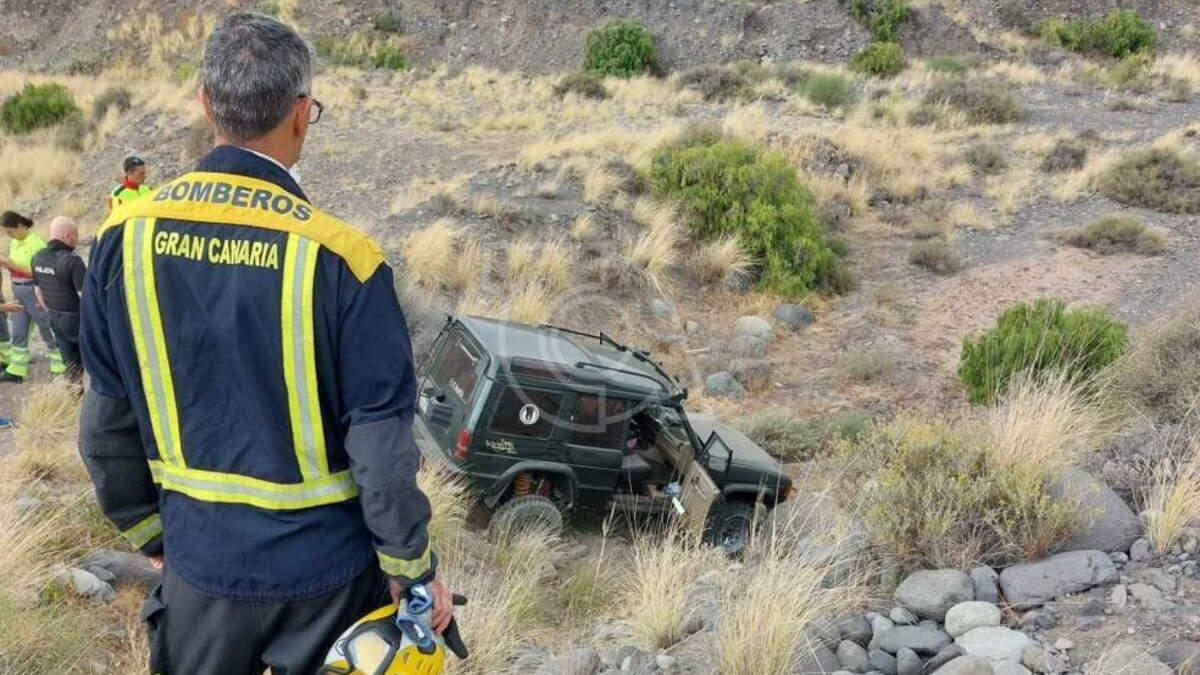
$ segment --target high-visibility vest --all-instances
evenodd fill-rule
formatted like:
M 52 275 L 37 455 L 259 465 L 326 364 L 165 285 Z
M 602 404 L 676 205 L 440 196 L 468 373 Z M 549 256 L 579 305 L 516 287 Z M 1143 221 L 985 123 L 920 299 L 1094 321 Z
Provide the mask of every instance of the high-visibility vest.
M 109 207 L 110 211 L 125 203 L 130 202 L 152 193 L 153 189 L 148 186 L 144 185 L 139 186 L 137 190 L 130 189 L 123 184 L 117 186 L 110 192 L 109 199 Z

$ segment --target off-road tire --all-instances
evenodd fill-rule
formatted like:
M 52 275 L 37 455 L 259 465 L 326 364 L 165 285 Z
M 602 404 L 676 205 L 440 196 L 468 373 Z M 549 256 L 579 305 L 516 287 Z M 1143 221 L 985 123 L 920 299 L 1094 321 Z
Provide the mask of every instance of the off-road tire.
M 527 529 L 537 528 L 552 534 L 560 534 L 564 527 L 564 517 L 557 505 L 551 499 L 537 495 L 526 495 L 514 498 L 500 505 L 493 513 L 488 526 L 489 537 L 494 541 Z
M 740 556 L 748 546 L 759 511 L 757 504 L 743 501 L 728 501 L 714 504 L 711 509 L 705 526 L 704 539 L 708 544 L 721 548 L 730 556 Z

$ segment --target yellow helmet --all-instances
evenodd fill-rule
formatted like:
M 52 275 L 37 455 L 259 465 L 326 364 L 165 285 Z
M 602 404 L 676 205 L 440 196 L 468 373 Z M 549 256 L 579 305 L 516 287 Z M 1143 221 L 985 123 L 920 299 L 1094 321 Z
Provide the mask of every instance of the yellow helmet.
M 445 640 L 429 628 L 427 619 L 433 603 L 424 585 L 415 585 L 409 589 L 403 609 L 398 610 L 396 604 L 382 607 L 362 618 L 341 635 L 328 652 L 321 675 L 441 675 L 445 661 L 446 643 L 450 643 L 452 651 L 461 658 L 466 658 L 467 652 L 453 622 L 447 629 Z M 466 600 L 455 595 L 455 604 L 463 604 Z

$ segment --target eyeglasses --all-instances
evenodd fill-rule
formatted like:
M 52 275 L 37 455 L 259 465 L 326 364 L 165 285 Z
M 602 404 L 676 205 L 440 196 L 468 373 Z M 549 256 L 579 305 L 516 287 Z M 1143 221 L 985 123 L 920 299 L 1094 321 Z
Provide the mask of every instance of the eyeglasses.
M 312 106 L 310 109 L 309 125 L 317 124 L 321 119 L 323 112 L 323 104 L 318 100 L 312 97 L 308 94 L 301 94 L 297 97 L 302 99 L 307 98 L 311 100 Z

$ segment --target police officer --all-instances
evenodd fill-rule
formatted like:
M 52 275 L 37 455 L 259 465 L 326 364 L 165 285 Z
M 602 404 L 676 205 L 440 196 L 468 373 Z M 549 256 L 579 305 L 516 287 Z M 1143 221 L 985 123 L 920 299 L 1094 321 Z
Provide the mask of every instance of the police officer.
M 47 312 L 51 329 L 57 346 L 65 363 L 68 378 L 77 381 L 82 379 L 82 361 L 79 350 L 79 319 L 80 299 L 85 273 L 85 265 L 81 257 L 74 252 L 78 241 L 78 227 L 74 220 L 63 215 L 52 220 L 50 226 L 51 241 L 32 257 L 32 270 L 37 300 Z
M 90 382 L 81 417 L 80 448 L 104 512 L 131 544 L 164 566 L 163 582 L 145 605 L 153 672 L 190 674 L 313 673 L 340 632 L 358 618 L 415 581 L 429 583 L 435 599 L 433 622 L 440 631 L 451 619 L 450 593 L 438 579 L 428 536 L 429 502 L 416 485 L 418 455 L 411 437 L 416 388 L 410 340 L 389 267 L 373 240 L 313 206 L 288 170 L 298 161 L 309 126 L 319 120 L 321 105 L 313 98 L 311 51 L 291 28 L 269 17 L 238 12 L 214 29 L 204 51 L 200 98 L 206 117 L 215 126 L 217 145 L 195 168 L 146 197 L 118 207 L 100 227 L 83 288 L 81 347 Z
M 61 374 L 65 372 L 65 364 L 54 340 L 48 316 L 43 307 L 37 302 L 32 273 L 32 257 L 46 246 L 45 241 L 33 231 L 33 220 L 11 211 L 5 211 L 0 217 L 0 227 L 10 239 L 9 256 L 0 259 L 0 266 L 9 271 L 15 300 L 21 305 L 21 310 L 13 314 L 11 329 L 11 341 L 8 351 L 7 366 L 0 376 L 0 383 L 21 383 L 28 374 L 30 360 L 29 341 L 32 323 L 36 325 L 49 351 L 50 373 Z
M 108 205 L 110 211 L 123 204 L 140 198 L 152 192 L 152 188 L 144 184 L 147 176 L 147 169 L 145 161 L 139 156 L 132 155 L 125 158 L 123 162 L 123 170 L 124 174 L 122 183 L 116 186 L 109 194 Z

